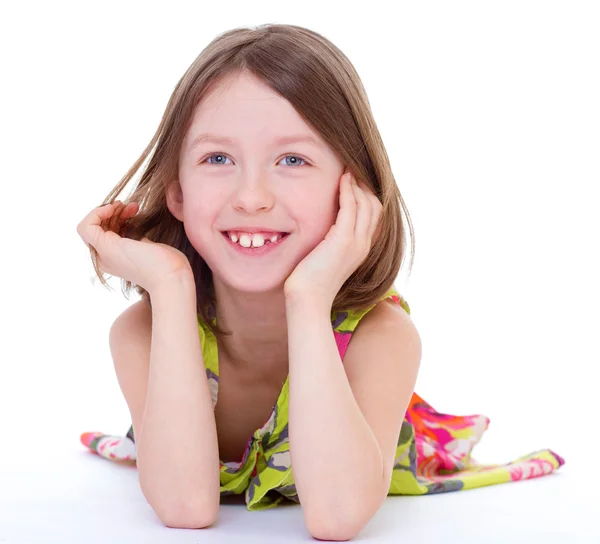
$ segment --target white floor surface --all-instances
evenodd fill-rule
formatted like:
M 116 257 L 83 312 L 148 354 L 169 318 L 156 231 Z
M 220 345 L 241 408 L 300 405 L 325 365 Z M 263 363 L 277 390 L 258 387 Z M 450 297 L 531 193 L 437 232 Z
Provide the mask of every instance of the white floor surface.
M 295 505 L 258 512 L 248 512 L 243 504 L 225 504 L 221 506 L 218 522 L 210 528 L 197 530 L 167 528 L 161 524 L 139 489 L 136 467 L 114 464 L 81 448 L 79 452 L 75 447 L 67 451 L 29 452 L 37 462 L 27 462 L 16 447 L 13 460 L 7 458 L 5 449 L 0 470 L 0 544 L 83 543 L 168 543 L 242 542 L 246 544 L 272 542 L 314 542 L 305 528 L 300 507 Z M 600 511 L 595 487 L 583 473 L 576 474 L 576 463 L 547 476 L 526 481 L 495 485 L 472 490 L 417 497 L 389 497 L 373 519 L 353 541 L 412 544 L 423 543 L 600 543 Z

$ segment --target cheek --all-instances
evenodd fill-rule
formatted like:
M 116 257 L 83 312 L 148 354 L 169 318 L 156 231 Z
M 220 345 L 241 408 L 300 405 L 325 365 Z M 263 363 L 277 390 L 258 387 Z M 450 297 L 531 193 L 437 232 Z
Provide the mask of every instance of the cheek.
M 200 180 L 194 184 L 193 190 L 186 192 L 184 196 L 184 221 L 197 228 L 199 226 L 206 227 L 210 227 L 223 204 L 224 196 L 215 184 L 204 183 Z
M 204 253 L 207 247 L 210 247 L 209 238 L 211 234 L 211 228 L 215 221 L 215 210 L 210 204 L 208 199 L 191 197 L 184 200 L 184 208 L 183 212 L 184 220 L 184 228 L 189 241 L 200 254 Z
M 323 239 L 335 222 L 339 208 L 339 201 L 334 195 L 322 195 L 316 198 L 310 198 L 303 195 L 298 195 L 294 202 L 294 206 L 291 208 L 294 212 L 300 228 L 311 241 L 317 243 Z

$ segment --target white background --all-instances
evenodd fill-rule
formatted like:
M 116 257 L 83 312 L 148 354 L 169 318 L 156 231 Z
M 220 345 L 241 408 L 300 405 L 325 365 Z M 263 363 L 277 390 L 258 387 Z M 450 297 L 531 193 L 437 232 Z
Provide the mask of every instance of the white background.
M 598 189 L 600 181 L 600 10 L 597 2 L 504 1 L 500 2 L 217 2 L 38 2 L 3 4 L 0 13 L 2 84 L 0 91 L 2 190 L 2 350 L 0 362 L 0 456 L 13 465 L 49 472 L 66 455 L 83 451 L 78 438 L 83 431 L 127 432 L 130 416 L 116 380 L 108 346 L 108 332 L 114 318 L 133 301 L 122 297 L 119 280 L 111 279 L 112 293 L 95 280 L 89 252 L 76 232 L 77 223 L 116 185 L 152 138 L 176 82 L 208 42 L 226 29 L 270 23 L 298 24 L 321 33 L 344 51 L 360 74 L 415 229 L 416 255 L 410 279 L 404 270 L 395 285 L 408 301 L 424 347 L 416 391 L 441 412 L 460 415 L 480 413 L 491 417 L 491 425 L 473 454 L 481 462 L 502 463 L 539 449 L 551 448 L 565 458 L 567 464 L 549 478 L 573 476 L 572 496 L 595 484 L 599 441 L 597 421 L 600 307 Z

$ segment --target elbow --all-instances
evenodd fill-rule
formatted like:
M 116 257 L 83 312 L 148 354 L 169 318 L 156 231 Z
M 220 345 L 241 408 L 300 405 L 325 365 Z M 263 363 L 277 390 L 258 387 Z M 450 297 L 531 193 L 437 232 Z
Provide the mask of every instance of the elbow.
M 155 512 L 161 521 L 166 527 L 173 528 L 200 529 L 209 527 L 217 521 L 219 505 L 210 505 L 206 503 L 200 503 L 197 501 L 189 501 L 180 505 L 160 508 L 154 508 Z
M 312 537 L 319 540 L 334 541 L 346 541 L 350 540 L 360 533 L 364 526 L 364 523 L 358 524 L 354 521 L 351 523 L 341 523 L 334 520 L 321 519 L 317 521 L 306 521 L 306 524 L 308 531 Z
M 146 466 L 139 462 L 144 458 L 138 454 L 138 467 L 140 488 L 146 500 L 165 527 L 196 529 L 206 528 L 214 524 L 217 519 L 220 502 L 219 488 L 211 492 L 207 489 L 199 493 L 190 493 L 175 489 L 166 490 L 157 486 L 155 481 L 146 479 Z
M 324 509 L 319 515 L 305 516 L 305 523 L 309 533 L 314 538 L 319 540 L 344 541 L 350 540 L 359 534 L 369 521 L 370 517 L 365 517 L 366 513 L 364 509 L 355 516 L 336 516 Z
M 382 497 L 379 495 L 371 500 L 364 494 L 358 494 L 362 497 L 352 504 L 336 505 L 334 501 L 309 508 L 303 506 L 305 522 L 307 528 L 312 537 L 321 540 L 346 541 L 352 539 L 360 533 L 374 516 L 382 504 L 387 494 Z

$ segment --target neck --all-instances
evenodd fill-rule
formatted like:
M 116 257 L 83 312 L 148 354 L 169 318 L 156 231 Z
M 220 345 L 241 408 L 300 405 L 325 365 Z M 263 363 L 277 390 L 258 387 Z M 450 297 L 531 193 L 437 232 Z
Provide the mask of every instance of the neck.
M 283 290 L 266 293 L 251 293 L 235 291 L 215 281 L 216 307 L 216 321 L 219 326 L 232 334 L 219 338 L 221 352 L 229 363 L 239 369 L 247 368 L 254 371 L 269 371 L 288 363 L 288 345 L 286 308 Z

